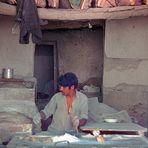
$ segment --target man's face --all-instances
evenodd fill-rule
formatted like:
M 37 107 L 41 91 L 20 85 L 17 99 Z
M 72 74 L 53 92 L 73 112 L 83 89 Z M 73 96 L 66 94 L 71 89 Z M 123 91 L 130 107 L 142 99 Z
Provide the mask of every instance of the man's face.
M 59 86 L 59 89 L 62 94 L 66 96 L 69 96 L 73 90 L 71 87 L 65 86 L 67 87 L 63 86 Z

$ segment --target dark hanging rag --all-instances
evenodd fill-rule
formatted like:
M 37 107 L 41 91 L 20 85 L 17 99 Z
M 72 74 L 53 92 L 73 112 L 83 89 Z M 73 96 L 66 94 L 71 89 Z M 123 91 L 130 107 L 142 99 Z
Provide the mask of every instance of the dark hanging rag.
M 16 21 L 20 23 L 20 38 L 19 40 L 20 44 L 28 44 L 29 42 L 29 38 L 31 33 L 32 35 L 32 41 L 33 43 L 37 43 L 41 42 L 42 36 L 42 34 L 40 24 L 37 8 L 37 7 L 34 0 L 17 0 L 17 8 Z

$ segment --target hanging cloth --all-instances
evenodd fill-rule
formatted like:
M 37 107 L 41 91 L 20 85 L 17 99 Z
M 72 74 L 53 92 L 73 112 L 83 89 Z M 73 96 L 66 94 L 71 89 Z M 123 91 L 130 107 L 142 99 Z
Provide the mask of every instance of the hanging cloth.
M 17 6 L 16 23 L 17 21 L 20 25 L 20 38 L 19 43 L 22 44 L 28 44 L 29 42 L 30 33 L 32 36 L 32 42 L 35 43 L 40 43 L 42 39 L 42 33 L 40 25 L 40 22 L 38 14 L 37 7 L 34 0 L 17 0 Z

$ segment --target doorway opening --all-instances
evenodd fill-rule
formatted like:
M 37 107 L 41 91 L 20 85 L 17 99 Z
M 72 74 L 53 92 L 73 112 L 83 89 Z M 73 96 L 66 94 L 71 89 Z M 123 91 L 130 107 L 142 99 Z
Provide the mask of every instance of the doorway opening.
M 39 110 L 43 109 L 47 103 L 48 103 L 55 92 L 57 92 L 57 79 L 58 73 L 57 54 L 57 50 L 56 41 L 52 41 L 54 42 L 43 42 L 40 44 L 36 44 L 35 49 L 34 66 L 34 76 L 37 80 L 37 87 L 36 92 L 37 90 L 36 104 Z

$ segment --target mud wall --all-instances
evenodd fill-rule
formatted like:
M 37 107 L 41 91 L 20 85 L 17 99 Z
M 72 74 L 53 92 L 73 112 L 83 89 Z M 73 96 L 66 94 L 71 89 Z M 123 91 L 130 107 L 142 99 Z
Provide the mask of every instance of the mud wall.
M 48 31 L 44 32 L 44 40 L 47 41 L 56 41 L 57 43 L 59 66 L 59 74 L 64 73 L 69 71 L 73 72 L 77 74 L 80 82 L 83 82 L 93 77 L 101 79 L 102 77 L 103 56 L 103 28 L 99 28 L 94 30 L 92 29 L 74 30 L 54 31 Z
M 103 88 L 104 102 L 120 110 L 124 109 L 128 111 L 130 115 L 136 119 L 138 123 L 148 128 L 148 20 L 144 17 L 138 17 L 134 18 L 120 20 L 110 20 L 106 21 L 105 40 L 104 67 L 103 84 Z
M 14 69 L 14 73 L 16 77 L 31 77 L 33 76 L 34 64 L 34 46 L 30 40 L 30 44 L 26 44 L 26 45 L 19 44 L 19 32 L 12 33 L 12 29 L 14 25 L 14 18 L 12 17 L 4 16 L 0 15 L 0 75 L 2 71 L 2 68 L 12 68 Z

